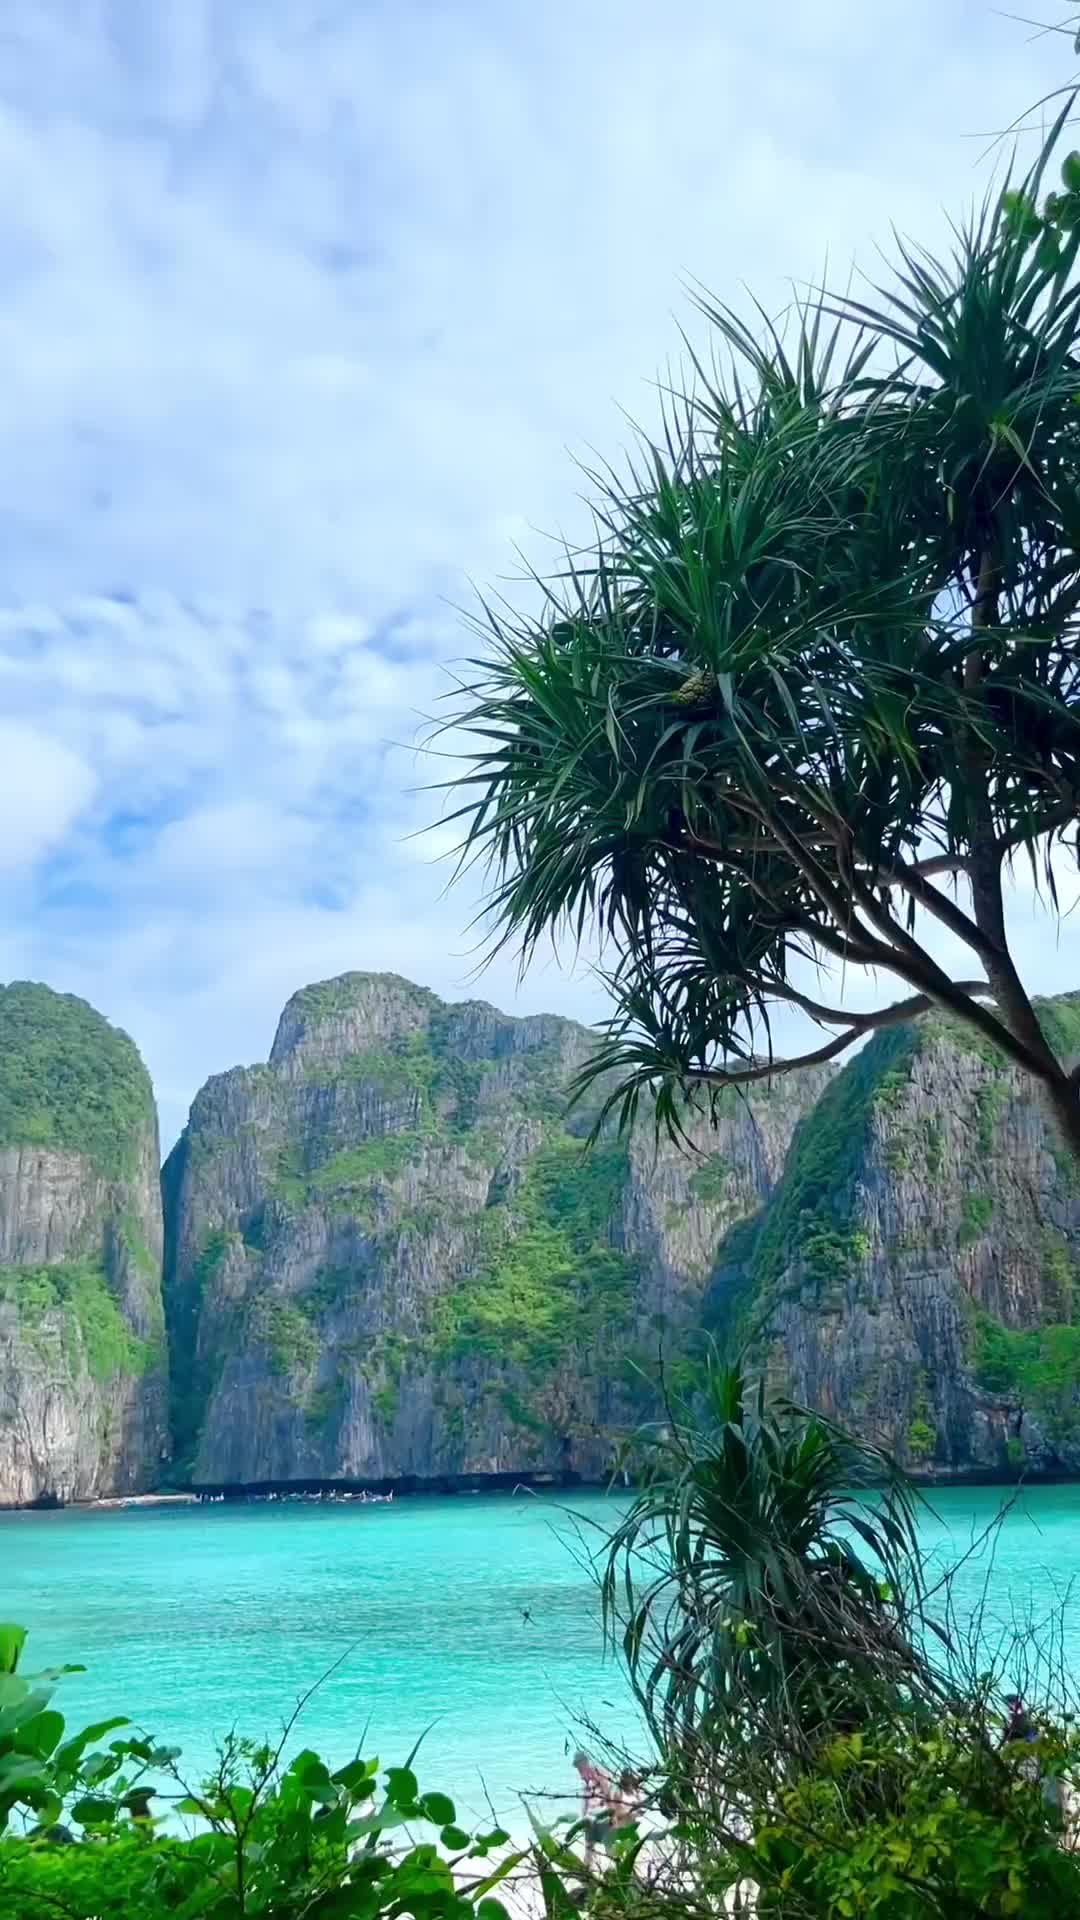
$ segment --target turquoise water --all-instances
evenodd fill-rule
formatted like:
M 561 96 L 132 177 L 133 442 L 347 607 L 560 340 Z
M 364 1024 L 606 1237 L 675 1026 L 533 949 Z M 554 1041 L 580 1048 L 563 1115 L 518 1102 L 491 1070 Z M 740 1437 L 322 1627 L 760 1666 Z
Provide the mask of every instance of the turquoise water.
M 549 1795 L 548 1810 L 573 1806 L 572 1752 L 586 1718 L 620 1739 L 632 1734 L 635 1717 L 618 1669 L 603 1653 L 596 1587 L 583 1560 L 593 1527 L 610 1525 L 618 1503 L 601 1495 L 571 1495 L 579 1524 L 554 1500 L 508 1496 L 400 1500 L 391 1507 L 262 1505 L 0 1515 L 0 1615 L 31 1629 L 30 1667 L 77 1659 L 89 1670 L 62 1683 L 70 1722 L 120 1710 L 181 1748 L 193 1776 L 211 1759 L 214 1738 L 233 1727 L 255 1736 L 276 1732 L 301 1693 L 340 1660 L 306 1707 L 292 1744 L 313 1745 L 338 1764 L 360 1745 L 387 1764 L 403 1760 L 418 1735 L 428 1730 L 417 1768 L 424 1784 L 452 1791 L 465 1811 L 482 1818 L 488 1801 L 513 1824 L 521 1794 Z M 965 1564 L 956 1582 L 960 1608 L 969 1612 L 987 1593 L 989 1631 L 1009 1633 L 1062 1607 L 1066 1648 L 1080 1674 L 1080 1601 L 1072 1603 L 1069 1581 L 1080 1574 L 1080 1487 L 1033 1489 L 1005 1520 L 991 1560 L 986 1550 Z M 1001 1495 L 990 1489 L 941 1492 L 923 1526 L 928 1550 L 939 1564 L 955 1561 L 999 1510 Z

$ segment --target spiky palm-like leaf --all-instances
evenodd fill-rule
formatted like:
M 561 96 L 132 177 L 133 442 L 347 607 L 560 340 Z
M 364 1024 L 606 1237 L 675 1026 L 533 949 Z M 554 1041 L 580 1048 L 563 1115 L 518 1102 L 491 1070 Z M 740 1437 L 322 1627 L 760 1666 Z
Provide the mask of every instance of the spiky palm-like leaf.
M 844 1434 L 821 1417 L 788 1405 L 771 1405 L 739 1367 L 710 1361 L 702 1406 L 673 1414 L 671 1427 L 645 1445 L 641 1490 L 611 1539 L 603 1587 L 605 1619 L 623 1650 L 638 1697 L 666 1749 L 704 1740 L 710 1751 L 731 1750 L 769 1726 L 789 1725 L 793 1741 L 854 1724 L 852 1717 L 933 1693 L 934 1678 L 922 1646 L 922 1592 L 914 1494 L 887 1455 Z

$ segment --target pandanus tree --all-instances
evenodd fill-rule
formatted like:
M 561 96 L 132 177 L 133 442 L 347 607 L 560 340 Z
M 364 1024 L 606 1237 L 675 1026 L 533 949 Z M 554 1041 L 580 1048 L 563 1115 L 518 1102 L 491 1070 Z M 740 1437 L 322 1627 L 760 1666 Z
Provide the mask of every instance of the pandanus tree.
M 1060 192 L 1043 192 L 1051 142 L 1031 176 L 974 214 L 943 260 L 901 243 L 895 282 L 868 301 L 822 296 L 797 308 L 795 341 L 704 301 L 727 372 L 696 362 L 691 388 L 668 407 L 664 433 L 625 477 L 602 480 L 596 542 L 550 581 L 540 617 L 485 606 L 486 651 L 465 674 L 464 724 L 473 730 L 462 805 L 464 861 L 485 863 L 496 935 L 529 957 L 547 936 L 597 940 L 606 953 L 614 1016 L 589 1068 L 625 1125 L 650 1093 L 660 1122 L 677 1131 L 682 1100 L 840 1056 L 870 1032 L 936 1006 L 966 1023 L 1042 1086 L 1072 1150 L 1080 1155 L 1080 1085 L 1070 1062 L 1056 1057 L 1010 949 L 1005 902 L 1010 873 L 1021 861 L 1054 915 L 1062 863 L 1075 862 L 1080 783 L 1080 357 L 1078 353 L 1080 154 L 1065 158 Z M 892 978 L 902 991 L 871 1011 L 851 1011 L 816 983 L 853 968 Z M 830 1036 L 793 1058 L 774 1058 L 770 1029 L 778 1008 L 798 1009 Z
M 610 1540 L 602 1591 L 608 1631 L 620 1645 L 636 1692 L 662 1751 L 693 1764 L 700 1751 L 737 1761 L 740 1751 L 767 1743 L 795 1759 L 815 1740 L 941 1696 L 931 1661 L 917 1533 L 916 1495 L 886 1454 L 845 1434 L 823 1417 L 787 1404 L 768 1404 L 763 1385 L 713 1356 L 693 1408 L 671 1407 L 669 1425 L 640 1444 L 638 1492 Z

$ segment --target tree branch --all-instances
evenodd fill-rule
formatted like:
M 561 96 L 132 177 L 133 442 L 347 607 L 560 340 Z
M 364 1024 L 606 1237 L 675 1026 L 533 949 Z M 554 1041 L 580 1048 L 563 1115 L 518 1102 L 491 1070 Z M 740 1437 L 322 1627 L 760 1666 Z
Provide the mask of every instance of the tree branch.
M 742 1068 L 724 1070 L 704 1068 L 690 1069 L 684 1078 L 695 1084 L 722 1088 L 728 1085 L 743 1085 L 774 1077 L 779 1077 L 812 1065 L 821 1064 L 835 1057 L 852 1044 L 859 1036 L 859 1029 L 852 1029 L 834 1037 L 821 1047 L 804 1055 L 779 1060 L 755 1061 Z
M 829 925 L 809 921 L 805 927 L 806 936 L 835 956 L 866 967 L 884 967 L 916 990 L 916 995 L 977 1027 L 1008 1058 L 1048 1086 L 1063 1079 L 1038 1027 L 1017 1032 L 1009 1017 L 1001 1018 L 980 1004 L 966 983 L 957 985 L 931 955 L 913 938 L 860 874 L 841 838 L 847 830 L 838 817 L 833 841 L 840 871 L 835 877 L 817 857 L 815 850 L 776 813 L 771 813 L 767 829 L 781 853 L 799 873 Z M 1008 991 L 1003 1005 L 998 983 L 1002 976 L 1001 950 L 991 935 L 929 884 L 915 866 L 886 870 L 934 915 L 985 962 L 999 1014 L 1011 1015 Z M 823 1049 L 794 1060 L 744 1070 L 741 1076 L 712 1076 L 701 1070 L 712 1084 L 739 1084 L 835 1057 L 866 1029 L 851 1025 Z M 721 844 L 688 833 L 675 844 L 682 849 L 734 866 L 740 865 Z M 832 823 L 819 815 L 824 833 Z M 1006 954 L 1006 974 L 1014 972 Z
M 860 1012 L 829 1008 L 783 983 L 776 983 L 763 978 L 762 989 L 768 994 L 792 1003 L 823 1024 L 850 1026 L 854 1034 L 876 1031 L 931 1011 L 935 1003 L 928 994 L 917 994 L 874 1011 Z M 954 982 L 955 991 L 974 997 L 992 997 L 989 985 L 984 981 Z
M 929 913 L 936 918 L 984 960 L 996 955 L 997 950 L 993 943 L 979 928 L 976 922 L 954 902 L 949 900 L 930 885 L 925 876 L 925 869 L 917 865 L 903 865 L 882 870 L 877 877 L 878 883 L 886 887 L 899 886 L 907 892 Z
M 954 854 L 941 854 L 908 864 L 911 871 L 923 878 L 929 878 L 939 874 L 966 872 L 968 863 L 965 857 Z
M 883 962 L 880 955 L 880 943 L 866 944 L 841 935 L 815 921 L 808 920 L 791 931 L 805 933 L 808 938 L 834 957 L 860 966 L 873 967 L 884 964 L 891 966 L 891 961 Z
M 940 854 L 916 861 L 899 863 L 893 867 L 879 868 L 876 876 L 878 884 L 885 886 L 904 885 L 908 876 L 926 879 L 942 874 L 967 872 L 969 863 L 966 856 L 955 854 Z

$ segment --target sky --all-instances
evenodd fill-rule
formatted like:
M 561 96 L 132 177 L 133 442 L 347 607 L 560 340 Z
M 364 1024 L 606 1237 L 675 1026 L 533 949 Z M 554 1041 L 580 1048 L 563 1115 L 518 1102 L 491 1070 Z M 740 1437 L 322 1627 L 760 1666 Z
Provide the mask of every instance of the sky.
M 425 716 L 442 711 L 454 662 L 476 648 L 463 616 L 479 586 L 515 592 L 521 553 L 543 571 L 557 537 L 583 527 L 581 460 L 622 457 L 680 349 L 680 326 L 701 338 L 688 287 L 781 312 L 791 288 L 860 265 L 879 278 L 891 225 L 932 243 L 989 181 L 988 139 L 1069 70 L 1068 49 L 973 0 L 667 0 L 162 0 L 5 0 L 0 15 L 0 418 L 0 979 L 33 978 L 84 996 L 136 1038 L 155 1080 L 166 1147 L 207 1074 L 266 1056 L 283 1001 L 300 985 L 350 969 L 394 969 L 452 998 L 478 993 L 509 1009 L 599 1017 L 603 995 L 585 968 L 539 966 L 520 986 L 510 957 L 476 977 L 475 894 L 447 888 L 449 837 L 430 786 L 441 770 L 416 750 Z M 1022 969 L 1039 989 L 1080 984 L 1080 948 L 1018 897 L 1013 918 Z

